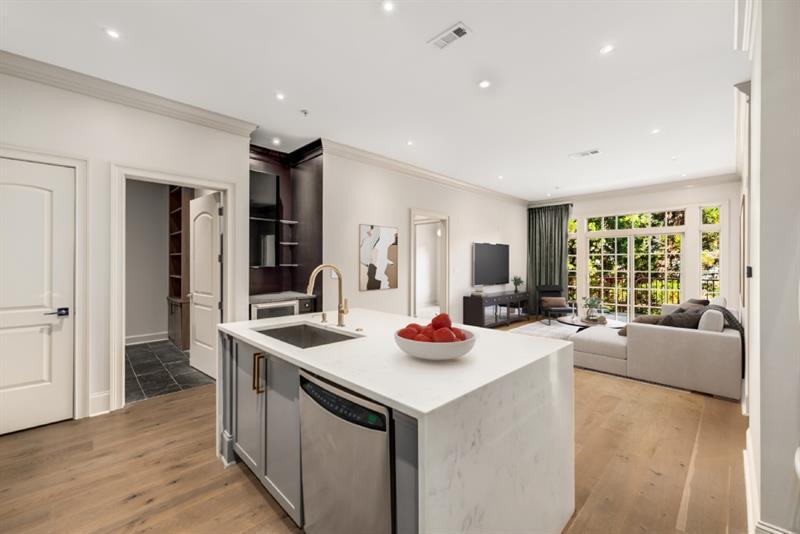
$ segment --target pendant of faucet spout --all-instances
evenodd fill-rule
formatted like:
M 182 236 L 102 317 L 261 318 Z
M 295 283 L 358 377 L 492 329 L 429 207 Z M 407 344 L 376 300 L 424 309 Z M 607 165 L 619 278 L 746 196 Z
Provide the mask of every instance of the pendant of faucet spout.
M 337 313 L 338 318 L 337 325 L 341 327 L 345 325 L 344 320 L 344 316 L 349 312 L 347 304 L 347 300 L 343 298 L 343 276 L 341 270 L 333 264 L 321 264 L 313 270 L 309 278 L 309 282 L 307 288 L 307 294 L 313 294 L 314 285 L 317 275 L 326 269 L 330 269 L 336 273 L 338 284 L 338 304 Z

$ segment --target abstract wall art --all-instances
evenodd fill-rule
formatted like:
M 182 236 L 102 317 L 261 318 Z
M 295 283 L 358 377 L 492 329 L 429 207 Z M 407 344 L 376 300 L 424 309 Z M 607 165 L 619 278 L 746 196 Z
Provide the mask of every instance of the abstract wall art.
M 398 228 L 361 224 L 359 231 L 359 287 L 361 291 L 397 288 Z

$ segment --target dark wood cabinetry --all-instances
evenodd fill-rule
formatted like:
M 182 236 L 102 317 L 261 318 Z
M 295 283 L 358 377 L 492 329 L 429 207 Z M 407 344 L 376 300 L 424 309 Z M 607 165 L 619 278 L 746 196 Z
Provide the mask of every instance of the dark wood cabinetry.
M 464 324 L 481 327 L 493 327 L 506 325 L 528 319 L 528 295 L 524 293 L 504 292 L 489 294 L 476 294 L 463 297 L 463 319 Z
M 305 292 L 309 274 L 322 261 L 322 141 L 316 141 L 291 153 L 282 153 L 267 148 L 251 145 L 250 163 L 251 175 L 250 254 L 250 282 L 249 287 L 251 295 L 289 291 Z M 256 195 L 269 196 L 274 194 L 274 206 L 270 203 L 253 203 Z M 317 281 L 315 308 L 321 309 L 321 282 Z
M 168 215 L 169 246 L 168 289 L 167 303 L 168 307 L 168 337 L 175 345 L 184 350 L 189 349 L 189 304 L 187 296 L 189 291 L 189 204 L 194 194 L 194 189 L 172 185 L 169 190 Z

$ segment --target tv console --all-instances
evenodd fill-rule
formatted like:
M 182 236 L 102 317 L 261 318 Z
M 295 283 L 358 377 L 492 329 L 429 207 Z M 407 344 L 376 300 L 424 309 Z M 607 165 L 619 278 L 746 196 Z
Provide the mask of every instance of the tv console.
M 468 325 L 488 328 L 508 325 L 514 322 L 528 320 L 528 294 L 523 292 L 510 292 L 486 293 L 479 293 L 463 297 L 463 322 Z

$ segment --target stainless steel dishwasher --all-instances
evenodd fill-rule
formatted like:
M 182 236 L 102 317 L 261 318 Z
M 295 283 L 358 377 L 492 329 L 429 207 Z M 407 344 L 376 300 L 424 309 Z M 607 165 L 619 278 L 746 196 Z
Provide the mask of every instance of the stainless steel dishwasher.
M 390 534 L 392 530 L 391 488 L 390 414 L 388 408 L 352 394 L 301 371 L 300 387 L 301 451 L 305 533 L 310 534 Z

